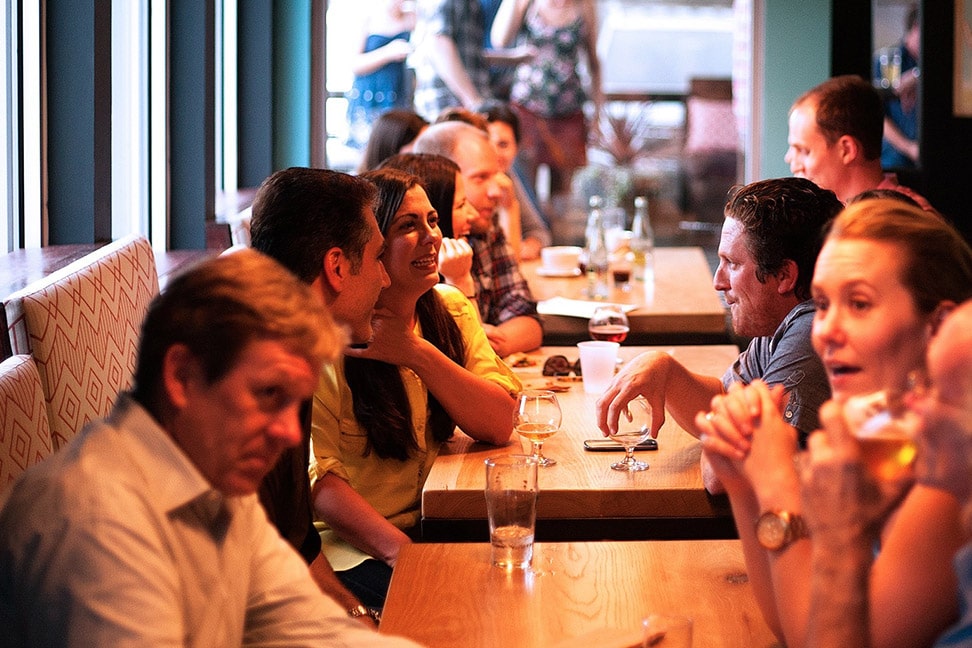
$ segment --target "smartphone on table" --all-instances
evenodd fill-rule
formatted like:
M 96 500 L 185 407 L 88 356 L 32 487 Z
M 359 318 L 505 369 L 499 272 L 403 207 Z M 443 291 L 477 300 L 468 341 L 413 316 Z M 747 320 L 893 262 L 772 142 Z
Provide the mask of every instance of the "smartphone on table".
M 595 439 L 588 439 L 583 442 L 584 449 L 588 451 L 615 451 L 624 452 L 624 447 L 618 443 L 609 438 L 599 438 Z M 635 451 L 653 451 L 658 449 L 657 439 L 649 438 L 635 446 Z

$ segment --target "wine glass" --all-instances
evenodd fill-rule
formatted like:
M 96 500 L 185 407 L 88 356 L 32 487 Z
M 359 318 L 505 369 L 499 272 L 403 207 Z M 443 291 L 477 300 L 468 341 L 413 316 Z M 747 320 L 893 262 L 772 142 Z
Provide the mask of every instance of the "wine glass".
M 625 340 L 630 329 L 629 320 L 620 306 L 616 305 L 605 305 L 597 308 L 589 321 L 588 326 L 589 333 L 592 339 L 596 340 L 616 342 L 620 343 Z
M 622 411 L 618 423 L 618 431 L 609 437 L 624 447 L 625 451 L 625 458 L 610 465 L 613 470 L 633 472 L 646 470 L 650 467 L 646 462 L 635 459 L 634 450 L 637 445 L 647 439 L 650 434 L 651 426 L 651 407 L 645 398 L 639 396 L 628 403 Z
M 542 455 L 542 443 L 559 429 L 562 419 L 562 414 L 559 402 L 554 392 L 547 390 L 525 390 L 519 395 L 517 409 L 514 415 L 514 428 L 519 435 L 531 441 L 533 449 L 533 457 L 542 468 L 554 465 L 556 461 Z

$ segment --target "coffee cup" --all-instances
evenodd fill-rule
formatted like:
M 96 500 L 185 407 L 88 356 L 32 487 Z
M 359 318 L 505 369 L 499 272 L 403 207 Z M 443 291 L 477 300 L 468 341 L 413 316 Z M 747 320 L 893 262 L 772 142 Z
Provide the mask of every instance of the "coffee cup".
M 541 258 L 543 271 L 553 274 L 567 274 L 575 272 L 578 268 L 579 259 L 581 252 L 581 248 L 576 246 L 550 246 L 541 249 Z

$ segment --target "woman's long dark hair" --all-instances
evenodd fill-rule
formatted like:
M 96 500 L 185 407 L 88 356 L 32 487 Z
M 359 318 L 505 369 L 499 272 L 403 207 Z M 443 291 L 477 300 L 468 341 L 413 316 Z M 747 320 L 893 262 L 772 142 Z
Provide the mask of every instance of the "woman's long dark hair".
M 365 455 L 373 451 L 381 458 L 393 458 L 403 461 L 419 448 L 412 425 L 412 412 L 398 366 L 375 360 L 346 357 L 344 363 L 346 378 L 351 391 L 355 418 L 368 437 Z M 458 326 L 435 290 L 431 288 L 416 301 L 416 316 L 422 331 L 422 336 L 460 366 L 465 365 L 465 346 Z M 361 175 L 378 187 L 376 215 L 382 234 L 386 233 L 407 191 L 420 183 L 418 177 L 397 169 L 381 169 Z M 429 415 L 428 419 L 434 439 L 441 442 L 450 439 L 454 433 L 455 423 L 431 392 L 428 396 Z
M 460 169 L 456 163 L 441 155 L 426 153 L 400 153 L 387 157 L 378 168 L 393 168 L 405 171 L 418 177 L 421 184 L 425 189 L 432 206 L 438 213 L 440 230 L 445 238 L 454 238 L 452 217 L 455 194 L 455 181 Z

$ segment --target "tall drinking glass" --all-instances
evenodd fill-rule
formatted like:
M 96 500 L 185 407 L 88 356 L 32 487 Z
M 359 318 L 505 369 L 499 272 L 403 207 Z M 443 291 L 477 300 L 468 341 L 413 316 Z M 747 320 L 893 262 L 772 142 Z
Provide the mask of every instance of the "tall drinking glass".
M 486 479 L 485 492 L 491 544 L 492 564 L 508 570 L 529 568 L 532 560 L 536 513 L 536 503 L 538 488 L 537 462 L 533 457 L 522 455 L 509 455 L 485 459 Z
M 542 451 L 543 442 L 549 437 L 556 433 L 562 423 L 562 414 L 559 402 L 554 392 L 547 390 L 525 390 L 519 395 L 517 409 L 514 415 L 514 428 L 519 435 L 529 440 L 532 444 L 534 458 L 539 466 L 546 467 L 556 464 L 554 459 L 543 456 Z

